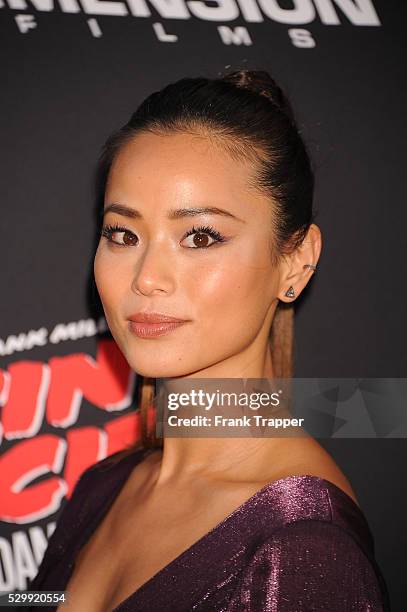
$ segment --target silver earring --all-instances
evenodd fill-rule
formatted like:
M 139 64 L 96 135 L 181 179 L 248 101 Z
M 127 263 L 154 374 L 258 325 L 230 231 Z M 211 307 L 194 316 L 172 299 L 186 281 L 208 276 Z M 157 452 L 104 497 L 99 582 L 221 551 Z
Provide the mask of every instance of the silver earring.
M 317 267 L 316 265 L 310 264 L 307 264 L 303 265 L 304 270 L 305 268 L 309 268 L 315 271 Z
M 285 296 L 288 297 L 292 298 L 295 297 L 295 293 L 293 288 L 291 285 L 285 293 Z

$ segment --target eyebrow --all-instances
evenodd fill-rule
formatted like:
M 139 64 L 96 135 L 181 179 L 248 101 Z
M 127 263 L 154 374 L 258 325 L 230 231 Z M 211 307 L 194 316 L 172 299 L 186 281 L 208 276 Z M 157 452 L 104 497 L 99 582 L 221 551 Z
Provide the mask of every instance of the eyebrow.
M 211 215 L 217 215 L 229 217 L 241 222 L 245 224 L 245 221 L 226 210 L 217 207 L 209 206 L 203 207 L 192 207 L 176 209 L 172 209 L 168 211 L 167 218 L 171 220 L 180 218 L 197 216 L 206 214 Z M 105 207 L 102 213 L 103 216 L 109 212 L 113 212 L 126 217 L 136 219 L 143 219 L 142 214 L 137 209 L 116 203 L 112 203 Z

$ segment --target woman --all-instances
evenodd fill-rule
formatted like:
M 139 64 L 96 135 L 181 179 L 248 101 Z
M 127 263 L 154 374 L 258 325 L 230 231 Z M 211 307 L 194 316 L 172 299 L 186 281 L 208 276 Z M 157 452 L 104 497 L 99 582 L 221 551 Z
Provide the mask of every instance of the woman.
M 151 384 L 157 378 L 166 380 L 291 377 L 292 369 L 293 303 L 311 279 L 321 252 L 321 232 L 312 220 L 313 172 L 289 102 L 268 72 L 241 70 L 216 79 L 182 79 L 149 96 L 120 131 L 107 140 L 100 163 L 105 183 L 103 225 L 95 260 L 95 278 L 109 328 L 132 369 L 144 379 L 143 400 L 144 432 Z M 150 440 L 102 460 L 83 473 L 62 513 L 31 590 L 67 590 L 68 601 L 61 609 L 95 611 L 281 611 L 374 611 L 389 609 L 385 583 L 375 560 L 371 532 L 348 480 L 325 450 L 309 436 L 253 438 L 249 437 L 206 438 L 178 437 Z

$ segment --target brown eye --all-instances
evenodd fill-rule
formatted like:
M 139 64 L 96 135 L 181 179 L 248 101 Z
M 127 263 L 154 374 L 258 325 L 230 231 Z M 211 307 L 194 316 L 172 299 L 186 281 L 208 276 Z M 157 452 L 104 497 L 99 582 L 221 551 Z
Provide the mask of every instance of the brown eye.
M 190 230 L 187 233 L 183 240 L 184 241 L 186 240 L 190 243 L 185 246 L 193 249 L 208 248 L 217 243 L 224 242 L 226 238 L 220 234 L 217 230 L 210 226 L 201 226 L 196 228 L 194 227 Z
M 209 239 L 209 235 L 199 232 L 201 233 L 196 233 L 193 237 L 193 244 L 197 247 L 204 247 L 208 246 Z
M 137 242 L 138 241 L 137 236 L 126 231 L 127 232 L 120 232 L 123 233 L 123 244 L 125 244 L 127 246 L 134 246 Z
M 109 242 L 119 246 L 123 246 L 127 247 L 136 246 L 138 242 L 138 237 L 130 231 L 122 227 L 116 226 L 105 226 L 102 230 L 102 234 Z

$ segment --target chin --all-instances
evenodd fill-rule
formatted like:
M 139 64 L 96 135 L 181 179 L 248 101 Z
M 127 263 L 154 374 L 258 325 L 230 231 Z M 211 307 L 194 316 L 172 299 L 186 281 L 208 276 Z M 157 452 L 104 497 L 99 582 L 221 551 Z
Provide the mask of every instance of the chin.
M 174 364 L 156 364 L 158 363 L 150 364 L 140 364 L 140 362 L 134 362 L 128 361 L 131 368 L 137 375 L 149 378 L 169 378 L 183 376 L 188 376 L 190 370 L 184 366 L 174 367 Z

